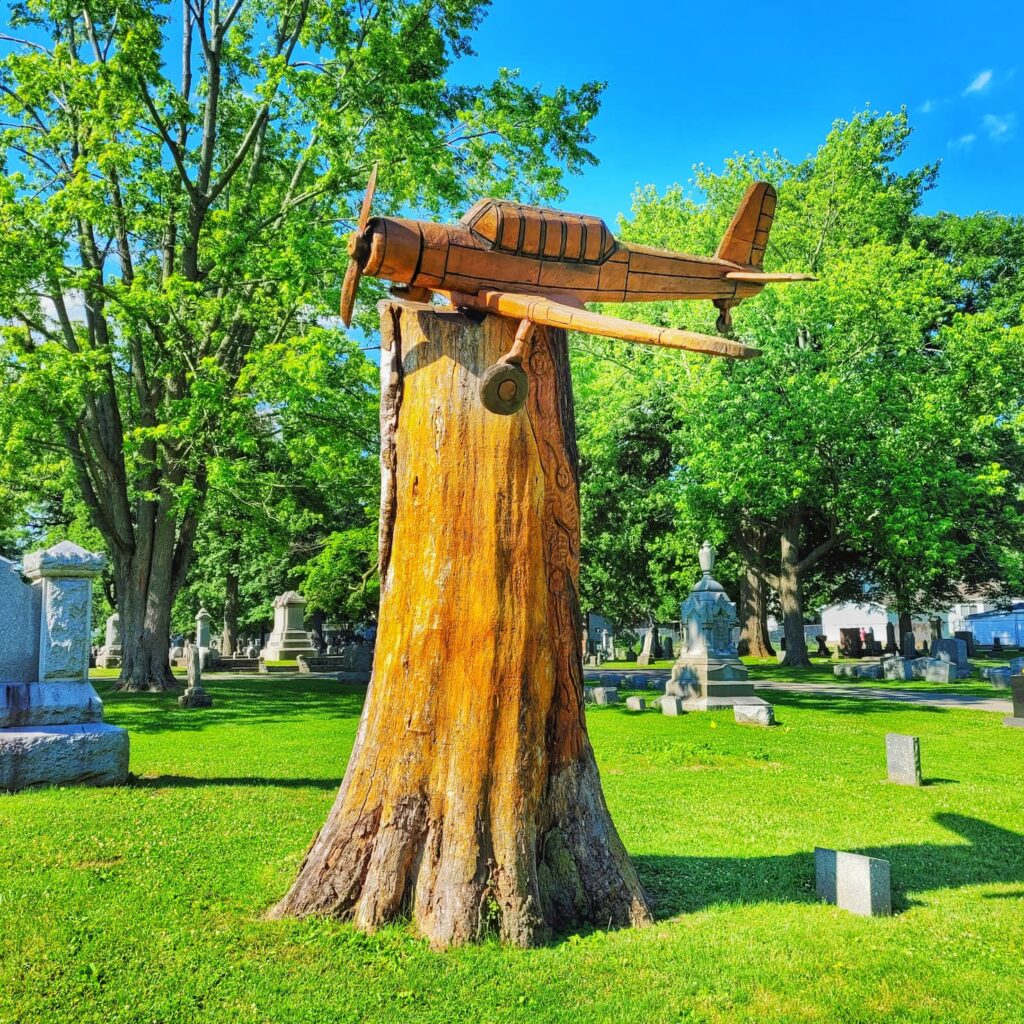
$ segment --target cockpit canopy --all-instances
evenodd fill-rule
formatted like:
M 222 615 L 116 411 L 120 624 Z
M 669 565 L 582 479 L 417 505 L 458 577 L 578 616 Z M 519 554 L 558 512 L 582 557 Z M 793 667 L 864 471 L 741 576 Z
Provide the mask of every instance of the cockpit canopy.
M 574 214 L 495 199 L 484 199 L 476 203 L 462 219 L 476 239 L 488 249 L 508 254 L 568 263 L 597 265 L 605 262 L 618 249 L 618 243 L 605 223 L 598 217 Z

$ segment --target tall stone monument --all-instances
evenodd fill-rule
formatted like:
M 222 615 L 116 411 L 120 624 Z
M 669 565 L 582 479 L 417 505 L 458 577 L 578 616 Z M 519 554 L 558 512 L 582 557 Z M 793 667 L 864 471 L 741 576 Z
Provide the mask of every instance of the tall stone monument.
M 755 696 L 753 686 L 748 680 L 747 670 L 740 660 L 732 640 L 732 629 L 738 622 L 735 606 L 712 575 L 717 551 L 706 541 L 700 549 L 699 558 L 702 576 L 694 586 L 681 609 L 684 631 L 679 655 L 674 664 L 665 692 L 666 699 L 682 698 L 682 710 L 700 711 L 739 705 L 768 705 L 765 701 Z
M 195 645 L 198 649 L 202 669 L 212 669 L 219 658 L 219 653 L 215 648 L 211 640 L 211 614 L 204 608 L 200 608 L 195 620 L 196 632 L 196 638 Z
M 317 656 L 318 652 L 304 626 L 304 612 L 307 602 L 298 592 L 290 591 L 275 598 L 273 602 L 275 619 L 273 629 L 262 654 L 264 660 L 272 661 L 281 660 L 294 660 L 300 655 L 307 657 Z
M 115 612 L 106 620 L 104 645 L 98 653 L 96 663 L 98 668 L 120 668 L 123 653 L 119 613 Z
M 0 559 L 0 613 L 6 624 L 0 651 L 0 790 L 16 790 L 36 785 L 117 784 L 125 781 L 128 768 L 129 741 L 126 730 L 102 723 L 103 705 L 88 678 L 91 625 L 92 580 L 101 571 L 105 559 L 66 541 L 48 549 L 30 554 L 24 560 L 24 581 L 10 561 Z

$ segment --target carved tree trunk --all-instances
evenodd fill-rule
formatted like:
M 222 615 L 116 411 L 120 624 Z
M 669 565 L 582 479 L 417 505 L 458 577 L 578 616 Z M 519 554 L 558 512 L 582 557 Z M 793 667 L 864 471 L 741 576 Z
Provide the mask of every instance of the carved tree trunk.
M 528 947 L 555 931 L 589 922 L 603 926 L 650 922 L 647 899 L 607 811 L 583 715 L 578 586 L 579 528 L 577 464 L 566 338 L 562 331 L 538 329 L 527 364 L 531 391 L 526 407 L 510 417 L 486 412 L 477 395 L 478 379 L 512 344 L 516 324 L 491 316 L 476 326 L 459 314 L 407 303 L 382 303 L 382 425 L 381 606 L 373 676 L 345 779 L 329 817 L 307 853 L 297 878 L 273 914 L 325 914 L 348 917 L 367 930 L 406 915 L 436 948 L 465 943 L 495 931 L 506 942 Z

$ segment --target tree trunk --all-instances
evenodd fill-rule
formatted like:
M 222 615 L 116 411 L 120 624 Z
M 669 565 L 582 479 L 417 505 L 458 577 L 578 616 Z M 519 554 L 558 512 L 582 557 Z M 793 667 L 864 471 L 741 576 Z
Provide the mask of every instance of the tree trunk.
M 804 632 L 802 581 L 803 568 L 800 556 L 800 539 L 802 516 L 795 512 L 785 520 L 781 534 L 780 549 L 780 566 L 778 576 L 778 590 L 782 613 L 785 642 L 785 655 L 782 664 L 793 667 L 810 667 Z
M 118 563 L 116 571 L 122 634 L 123 657 L 118 689 L 135 692 L 146 691 L 160 692 L 174 688 L 176 684 L 169 663 L 170 622 L 172 602 L 170 564 L 172 551 L 162 552 L 155 549 L 153 564 L 150 572 L 140 567 L 136 557 Z M 165 557 L 168 564 L 167 571 L 155 571 Z
M 228 569 L 225 579 L 225 598 L 223 614 L 223 627 L 221 649 L 225 656 L 233 654 L 238 648 L 239 579 L 236 568 L 238 558 L 237 553 L 232 560 L 232 567 Z
M 767 584 L 765 578 L 766 539 L 764 530 L 752 529 L 746 532 L 746 545 L 754 556 L 752 559 L 744 558 L 744 571 L 740 581 L 740 602 L 739 615 L 741 630 L 738 645 L 738 655 L 770 659 L 776 655 L 770 639 L 767 621 Z
M 898 628 L 899 632 L 898 643 L 901 653 L 903 648 L 903 640 L 906 635 L 914 632 L 912 614 L 910 611 L 899 610 Z
M 380 553 L 381 601 L 373 676 L 346 775 L 329 817 L 306 855 L 294 884 L 272 914 L 325 914 L 350 918 L 367 931 L 404 916 L 438 948 L 481 939 L 490 932 L 520 947 L 536 944 L 552 933 L 588 922 L 602 926 L 646 923 L 652 919 L 645 895 L 605 805 L 583 712 L 578 586 L 579 528 L 577 457 L 565 332 L 538 328 L 526 361 L 531 389 L 526 407 L 511 416 L 492 415 L 481 404 L 476 387 L 483 372 L 511 347 L 517 324 L 491 315 L 478 326 L 456 313 L 409 303 L 382 303 L 382 482 Z

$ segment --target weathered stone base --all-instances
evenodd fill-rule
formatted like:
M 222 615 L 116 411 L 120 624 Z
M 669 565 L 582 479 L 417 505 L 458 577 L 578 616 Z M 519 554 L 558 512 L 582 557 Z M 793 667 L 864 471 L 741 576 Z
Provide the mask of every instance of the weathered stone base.
M 214 706 L 212 698 L 205 690 L 199 689 L 193 689 L 191 690 L 186 690 L 178 699 L 179 706 L 185 708 L 205 708 Z
M 738 706 L 761 706 L 770 707 L 768 702 L 755 696 L 741 695 L 710 695 L 702 697 L 688 698 L 682 702 L 683 710 L 688 712 L 699 711 L 710 711 L 731 708 Z
M 0 730 L 41 726 L 103 722 L 103 703 L 89 682 L 23 682 L 19 683 L 0 683 Z
M 1011 716 L 1003 719 L 1004 726 L 1011 727 L 1024 728 L 1024 717 L 1017 717 Z
M 763 702 L 759 704 L 740 704 L 734 705 L 734 718 L 737 724 L 747 724 L 762 727 L 770 727 L 775 725 L 774 709 L 772 705 Z
M 99 786 L 123 784 L 127 778 L 129 757 L 129 737 L 125 729 L 103 723 L 0 729 L 0 790 L 18 790 L 33 786 L 82 784 Z

